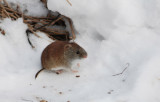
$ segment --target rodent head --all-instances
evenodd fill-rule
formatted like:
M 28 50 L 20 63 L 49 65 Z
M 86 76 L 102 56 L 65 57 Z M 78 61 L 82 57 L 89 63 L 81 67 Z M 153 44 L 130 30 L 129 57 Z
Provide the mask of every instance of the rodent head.
M 87 58 L 87 53 L 84 49 L 74 42 L 73 42 L 66 44 L 64 47 L 65 54 L 64 52 L 64 54 L 67 59 L 73 60 L 78 59 Z

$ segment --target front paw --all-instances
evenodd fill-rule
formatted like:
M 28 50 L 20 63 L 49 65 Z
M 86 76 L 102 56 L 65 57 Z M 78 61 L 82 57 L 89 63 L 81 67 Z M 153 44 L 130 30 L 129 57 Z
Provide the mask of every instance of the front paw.
M 74 73 L 78 73 L 78 71 L 76 70 L 71 69 L 72 72 Z

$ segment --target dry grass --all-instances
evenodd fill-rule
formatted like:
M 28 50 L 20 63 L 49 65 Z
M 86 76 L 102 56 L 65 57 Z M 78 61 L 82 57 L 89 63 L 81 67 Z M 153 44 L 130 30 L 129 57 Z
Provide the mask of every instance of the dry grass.
M 0 0 L 0 19 L 3 20 L 5 18 L 11 18 L 13 20 L 17 20 L 19 18 L 23 18 L 23 22 L 28 25 L 28 31 L 29 31 L 34 34 L 38 37 L 40 37 L 35 33 L 38 31 L 44 32 L 47 36 L 54 40 L 74 40 L 76 38 L 74 29 L 73 24 L 71 19 L 65 16 L 60 14 L 57 16 L 53 15 L 54 13 L 50 11 L 46 17 L 36 17 L 28 16 L 21 12 L 20 7 L 17 5 L 16 9 L 14 9 L 5 1 L 7 0 Z M 65 29 L 59 29 L 54 27 L 57 26 L 59 26 L 60 27 Z M 45 5 L 47 1 L 46 0 L 42 0 Z M 70 30 L 70 31 L 67 30 L 66 27 L 69 26 Z M 5 31 L 1 29 L 0 30 L 2 33 L 2 30 L 5 35 Z M 66 23 L 67 21 L 69 25 L 66 25 L 65 21 Z M 70 34 L 69 32 L 70 32 L 72 33 Z M 47 6 L 46 7 L 47 9 Z

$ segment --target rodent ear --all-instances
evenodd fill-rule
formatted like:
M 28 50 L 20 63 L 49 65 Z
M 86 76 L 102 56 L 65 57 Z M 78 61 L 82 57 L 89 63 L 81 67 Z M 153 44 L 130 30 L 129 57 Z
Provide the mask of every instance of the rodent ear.
M 64 49 L 69 49 L 73 46 L 70 44 L 68 44 L 64 46 Z

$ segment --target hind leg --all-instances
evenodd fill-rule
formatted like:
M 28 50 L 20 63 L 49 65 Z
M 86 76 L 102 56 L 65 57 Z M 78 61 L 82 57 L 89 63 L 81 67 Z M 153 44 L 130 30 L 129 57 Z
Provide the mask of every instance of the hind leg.
M 54 71 L 57 73 L 55 74 L 61 74 L 63 71 L 63 69 L 58 70 Z
M 51 70 L 57 74 L 61 74 L 64 70 L 64 68 L 62 67 L 58 68 L 52 68 Z

